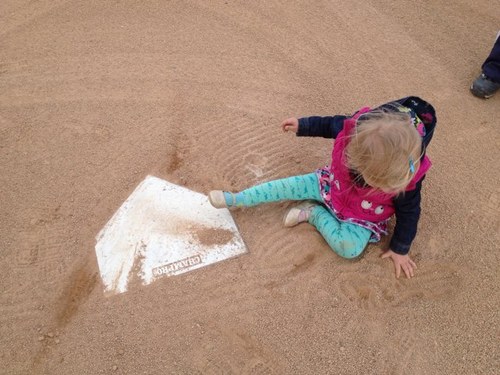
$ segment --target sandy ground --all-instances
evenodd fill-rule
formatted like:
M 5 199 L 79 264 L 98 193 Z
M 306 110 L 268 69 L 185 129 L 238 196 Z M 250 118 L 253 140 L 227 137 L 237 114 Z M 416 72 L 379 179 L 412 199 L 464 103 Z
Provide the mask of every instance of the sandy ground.
M 468 87 L 489 52 L 500 23 L 498 1 L 362 1 L 131 1 L 3 0 L 0 5 L 0 287 L 0 374 L 492 374 L 499 369 L 499 223 L 500 95 L 484 102 L 471 96 Z M 311 226 L 283 229 L 280 219 L 288 204 L 274 204 L 232 213 L 250 250 L 246 255 L 176 277 L 164 278 L 148 286 L 135 285 L 127 294 L 105 297 L 94 252 L 95 236 L 145 176 L 151 174 L 203 193 L 215 188 L 240 189 L 260 181 L 309 172 L 327 162 L 331 144 L 325 139 L 299 139 L 279 131 L 279 121 L 287 116 L 324 115 L 350 112 L 364 105 L 374 106 L 410 94 L 422 96 L 436 106 L 439 126 L 428 152 L 435 163 L 425 182 L 420 230 L 411 252 L 420 267 L 414 280 L 395 279 L 390 261 L 379 259 L 381 245 L 371 245 L 361 259 L 347 262 L 334 254 Z

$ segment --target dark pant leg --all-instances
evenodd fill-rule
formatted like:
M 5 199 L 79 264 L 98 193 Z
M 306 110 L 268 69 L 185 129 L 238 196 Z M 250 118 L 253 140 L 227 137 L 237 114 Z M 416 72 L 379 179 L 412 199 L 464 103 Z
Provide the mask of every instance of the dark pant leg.
M 500 37 L 497 38 L 490 54 L 485 61 L 482 67 L 483 73 L 491 80 L 495 82 L 500 83 Z

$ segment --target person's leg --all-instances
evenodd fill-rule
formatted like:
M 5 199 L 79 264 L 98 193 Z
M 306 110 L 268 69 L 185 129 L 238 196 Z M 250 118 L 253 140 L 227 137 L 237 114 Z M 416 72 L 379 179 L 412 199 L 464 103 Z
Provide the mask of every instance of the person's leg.
M 311 173 L 305 175 L 295 176 L 266 182 L 249 188 L 237 193 L 214 191 L 209 193 L 210 202 L 216 207 L 249 207 L 258 205 L 264 203 L 277 202 L 285 200 L 307 200 L 312 199 L 318 201 L 323 201 L 320 193 L 318 179 L 315 173 Z
M 477 97 L 485 99 L 492 97 L 500 88 L 500 31 L 494 45 L 489 55 L 482 66 L 482 74 L 474 80 L 469 90 Z
M 309 215 L 309 223 L 313 225 L 318 230 L 335 253 L 344 258 L 352 259 L 360 255 L 366 247 L 372 233 L 367 229 L 357 225 L 340 221 L 329 212 L 325 207 L 318 205 L 313 208 Z
M 500 37 L 499 39 L 500 31 L 493 47 L 489 55 L 482 66 L 483 73 L 491 80 L 495 82 L 500 84 Z

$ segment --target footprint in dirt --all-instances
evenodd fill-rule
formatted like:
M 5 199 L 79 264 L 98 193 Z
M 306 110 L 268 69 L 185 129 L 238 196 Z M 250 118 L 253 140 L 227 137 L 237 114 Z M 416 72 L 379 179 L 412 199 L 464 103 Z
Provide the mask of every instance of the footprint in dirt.
M 340 274 L 338 278 L 338 287 L 341 293 L 347 300 L 361 308 L 366 309 L 374 309 L 386 306 L 398 306 L 407 303 L 424 300 L 438 300 L 451 299 L 455 297 L 460 289 L 462 279 L 457 269 L 452 266 L 436 264 L 425 269 L 419 268 L 418 273 L 414 278 L 410 280 L 402 279 L 398 280 L 393 277 L 383 277 L 372 274 L 361 274 L 353 272 Z
M 204 330 L 203 341 L 201 345 L 206 353 L 211 353 L 210 359 L 206 358 L 201 362 L 197 364 L 204 374 L 237 373 L 263 375 L 282 374 L 284 369 L 281 363 L 276 359 L 277 357 L 269 348 L 265 348 L 256 338 L 250 335 L 228 327 L 222 327 L 215 325 L 209 324 L 203 328 Z M 215 348 L 214 344 L 215 342 L 219 343 Z

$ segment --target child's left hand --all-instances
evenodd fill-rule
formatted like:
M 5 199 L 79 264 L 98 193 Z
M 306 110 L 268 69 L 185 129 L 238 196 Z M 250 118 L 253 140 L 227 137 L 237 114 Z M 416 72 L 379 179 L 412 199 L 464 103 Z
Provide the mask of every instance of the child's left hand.
M 391 258 L 394 264 L 396 273 L 396 278 L 399 278 L 402 268 L 407 278 L 410 278 L 414 276 L 414 271 L 417 267 L 416 265 L 407 254 L 403 255 L 398 254 L 389 249 L 381 255 L 381 258 Z
M 297 133 L 299 125 L 299 122 L 297 118 L 293 117 L 291 118 L 289 118 L 282 121 L 281 126 L 282 130 L 285 132 L 291 131 L 292 132 Z

